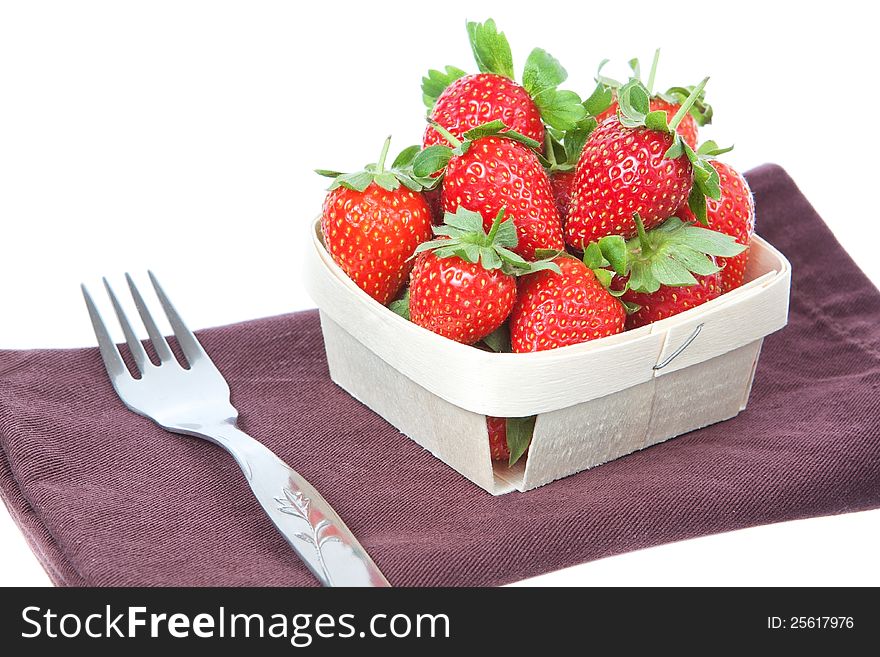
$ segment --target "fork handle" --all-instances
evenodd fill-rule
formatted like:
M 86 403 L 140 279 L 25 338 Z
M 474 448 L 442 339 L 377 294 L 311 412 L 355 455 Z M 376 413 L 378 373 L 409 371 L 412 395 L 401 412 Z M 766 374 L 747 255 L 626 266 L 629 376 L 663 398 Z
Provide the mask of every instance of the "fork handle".
M 225 424 L 214 429 L 197 432 L 222 446 L 236 459 L 257 499 L 272 522 L 323 586 L 347 586 L 388 587 L 390 584 L 339 516 L 317 491 L 299 474 L 287 465 L 268 448 L 231 424 Z

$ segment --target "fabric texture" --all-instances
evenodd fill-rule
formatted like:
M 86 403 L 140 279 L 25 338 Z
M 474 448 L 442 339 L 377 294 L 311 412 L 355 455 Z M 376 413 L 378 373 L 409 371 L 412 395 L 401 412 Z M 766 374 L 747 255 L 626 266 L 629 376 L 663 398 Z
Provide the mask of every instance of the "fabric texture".
M 783 169 L 768 164 L 747 175 L 757 200 L 758 232 L 790 257 L 794 276 L 789 327 L 766 339 L 748 409 L 734 418 L 526 493 L 491 497 L 414 443 L 330 382 L 315 310 L 202 331 L 198 335 L 230 384 L 243 429 L 266 444 L 311 481 L 336 508 L 394 585 L 498 585 L 624 551 L 765 523 L 880 507 L 880 294 L 853 263 Z M 0 351 L 0 489 L 3 499 L 54 582 L 59 585 L 313 585 L 317 584 L 258 507 L 232 458 L 208 442 L 167 433 L 124 408 L 112 390 L 96 349 Z

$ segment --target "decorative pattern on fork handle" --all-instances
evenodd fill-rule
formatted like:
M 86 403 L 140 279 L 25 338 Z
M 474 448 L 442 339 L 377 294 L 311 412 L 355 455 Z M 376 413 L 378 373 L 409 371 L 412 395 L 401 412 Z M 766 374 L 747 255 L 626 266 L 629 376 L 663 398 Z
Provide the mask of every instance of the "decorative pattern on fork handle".
M 300 491 L 294 491 L 289 488 L 283 488 L 284 497 L 275 498 L 279 505 L 278 510 L 284 513 L 298 518 L 304 521 L 308 527 L 308 533 L 302 532 L 296 533 L 297 537 L 314 547 L 323 574 L 327 581 L 333 584 L 332 574 L 328 570 L 324 559 L 323 550 L 324 545 L 331 542 L 341 542 L 340 538 L 333 534 L 326 534 L 327 530 L 332 529 L 332 524 L 325 518 L 321 518 L 315 525 L 310 518 L 310 499 Z

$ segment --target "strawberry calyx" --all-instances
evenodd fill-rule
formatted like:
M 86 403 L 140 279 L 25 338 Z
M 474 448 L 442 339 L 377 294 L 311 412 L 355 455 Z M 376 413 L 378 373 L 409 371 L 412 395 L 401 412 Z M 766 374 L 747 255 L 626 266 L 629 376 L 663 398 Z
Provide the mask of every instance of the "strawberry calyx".
M 721 197 L 720 177 L 709 161 L 712 157 L 729 151 L 733 148 L 720 148 L 713 142 L 707 142 L 706 147 L 694 151 L 676 130 L 680 122 L 689 112 L 698 97 L 702 94 L 709 79 L 705 77 L 690 93 L 670 121 L 665 110 L 650 111 L 650 91 L 637 79 L 632 79 L 620 88 L 618 95 L 619 112 L 618 117 L 621 125 L 630 128 L 644 127 L 650 130 L 671 135 L 673 141 L 663 156 L 668 159 L 687 158 L 692 165 L 694 182 L 688 201 L 689 206 L 702 225 L 708 225 L 706 210 L 706 197 L 717 200 Z
M 391 135 L 384 141 L 378 162 L 366 165 L 362 170 L 352 173 L 344 173 L 332 170 L 316 169 L 316 174 L 334 179 L 327 191 L 332 191 L 340 187 L 356 191 L 363 192 L 373 183 L 388 191 L 396 191 L 402 184 L 412 191 L 419 192 L 431 188 L 437 184 L 436 180 L 429 178 L 421 178 L 413 174 L 412 167 L 413 162 L 420 151 L 420 147 L 416 145 L 408 147 L 399 153 L 390 167 L 386 169 L 385 165 L 390 145 Z
M 545 124 L 558 130 L 570 130 L 587 115 L 579 96 L 573 91 L 562 90 L 558 88 L 568 77 L 567 72 L 557 59 L 541 48 L 534 48 L 527 58 L 522 75 L 522 86 L 531 97 L 538 109 Z M 502 76 L 515 81 L 513 58 L 509 43 L 504 33 L 499 31 L 493 19 L 489 18 L 484 23 L 470 22 L 466 24 L 470 45 L 479 71 Z M 446 66 L 444 71 L 432 69 L 422 79 L 423 101 L 430 112 L 442 92 L 456 80 L 466 75 L 465 71 L 456 67 Z
M 518 239 L 513 218 L 504 220 L 505 208 L 501 209 L 496 216 L 488 233 L 484 231 L 482 214 L 459 206 L 455 213 L 445 212 L 443 225 L 433 227 L 433 233 L 440 238 L 420 244 L 415 250 L 412 257 L 427 251 L 433 252 L 435 256 L 441 258 L 458 257 L 470 263 L 481 264 L 483 268 L 489 271 L 500 269 L 505 274 L 517 276 L 549 269 L 561 274 L 559 267 L 549 259 L 542 259 L 531 263 L 509 249 L 517 246 Z
M 466 71 L 453 66 L 448 65 L 444 67 L 444 71 L 434 69 L 430 69 L 427 75 L 422 78 L 421 86 L 423 95 L 423 101 L 429 113 L 432 110 L 437 100 L 444 90 L 453 82 L 466 75 Z
M 428 123 L 447 141 L 449 145 L 439 144 L 432 145 L 417 153 L 412 161 L 411 172 L 415 179 L 420 180 L 431 179 L 436 184 L 436 174 L 443 172 L 451 157 L 464 155 L 475 141 L 486 137 L 497 136 L 518 142 L 537 152 L 541 147 L 540 143 L 520 133 L 510 129 L 500 120 L 491 121 L 476 127 L 464 133 L 464 140 L 457 138 L 435 120 L 428 118 Z
M 615 79 L 602 74 L 602 70 L 610 60 L 604 59 L 600 64 L 595 78 L 597 86 L 591 97 L 584 103 L 590 113 L 596 116 L 608 109 L 613 102 L 615 94 L 625 85 Z M 654 54 L 647 82 L 644 83 L 651 98 L 661 99 L 671 104 L 680 105 L 688 98 L 695 87 L 691 86 L 677 86 L 671 87 L 665 92 L 654 93 L 654 85 L 660 52 L 658 48 Z M 702 90 L 697 96 L 692 105 L 689 112 L 699 127 L 710 124 L 713 116 L 713 107 L 705 101 L 705 94 Z M 638 58 L 632 58 L 628 63 L 632 72 L 630 81 L 635 80 L 641 81 L 641 66 Z
M 710 256 L 729 257 L 737 255 L 747 248 L 731 236 L 672 217 L 653 230 L 647 232 L 639 215 L 635 213 L 634 218 L 638 231 L 637 236 L 626 242 L 621 236 L 605 236 L 596 243 L 598 251 L 611 268 L 607 275 L 615 274 L 627 280 L 623 290 L 616 291 L 615 296 L 620 296 L 628 290 L 644 293 L 654 293 L 662 286 L 681 287 L 699 284 L 694 275 L 702 276 L 711 275 L 721 270 Z

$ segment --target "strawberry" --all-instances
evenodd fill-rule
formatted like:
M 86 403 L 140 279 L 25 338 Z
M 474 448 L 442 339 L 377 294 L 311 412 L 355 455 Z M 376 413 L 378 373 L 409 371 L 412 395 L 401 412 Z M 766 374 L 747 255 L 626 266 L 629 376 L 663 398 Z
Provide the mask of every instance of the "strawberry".
M 443 217 L 444 215 L 442 199 L 442 189 L 439 185 L 433 188 L 424 190 L 423 195 L 430 209 L 432 221 L 433 225 L 439 225 L 443 223 Z
M 390 137 L 385 141 L 378 164 L 370 164 L 362 171 L 346 175 L 335 171 L 318 170 L 318 174 L 335 178 L 324 201 L 321 223 L 324 242 L 334 261 L 365 292 L 384 305 L 398 295 L 412 267 L 409 259 L 418 245 L 431 238 L 431 218 L 429 208 L 421 193 L 424 186 L 406 171 L 405 167 L 418 151 L 418 147 L 407 148 L 395 161 L 390 170 L 385 170 L 385 161 L 390 143 Z
M 583 262 L 572 257 L 562 256 L 554 260 L 560 269 L 559 273 L 547 270 L 520 278 L 516 303 L 511 314 L 510 327 L 512 350 L 517 353 L 539 351 L 575 344 L 615 334 L 624 330 L 626 314 L 624 306 L 607 291 L 594 272 Z
M 711 164 L 719 174 L 721 194 L 719 199 L 707 199 L 707 213 L 708 227 L 734 237 L 738 243 L 748 247 L 755 225 L 755 209 L 753 196 L 744 177 L 727 164 L 712 160 Z M 718 264 L 722 267 L 721 276 L 721 290 L 727 292 L 743 284 L 748 256 L 748 249 L 731 258 L 718 258 Z M 697 221 L 693 213 L 685 204 L 679 211 L 680 217 L 686 221 Z
M 664 111 L 650 112 L 648 91 L 639 81 L 633 80 L 620 89 L 620 116 L 609 118 L 591 133 L 584 147 L 577 169 L 574 193 L 565 227 L 565 241 L 572 249 L 583 250 L 587 244 L 604 236 L 616 234 L 630 239 L 638 233 L 632 216 L 639 213 L 647 229 L 655 227 L 671 216 L 687 199 L 700 219 L 705 219 L 705 195 L 717 198 L 720 194 L 717 173 L 704 158 L 722 152 L 713 142 L 707 142 L 707 149 L 695 153 L 674 130 L 705 86 L 706 79 L 694 90 L 670 123 Z
M 431 114 L 431 118 L 447 128 L 452 134 L 461 139 L 465 132 L 491 120 L 500 120 L 513 129 L 537 141 L 542 140 L 544 130 L 539 109 L 525 89 L 507 77 L 490 73 L 481 73 L 460 78 L 451 83 L 438 98 Z M 423 139 L 423 147 L 446 142 L 441 135 L 428 124 Z
M 443 207 L 447 213 L 461 207 L 478 212 L 484 217 L 484 228 L 488 229 L 497 214 L 503 207 L 516 226 L 518 242 L 513 251 L 527 259 L 533 260 L 537 249 L 563 250 L 564 246 L 561 220 L 555 204 L 549 179 L 534 149 L 540 146 L 537 142 L 506 128 L 499 120 L 466 132 L 463 143 L 437 123 L 435 127 L 453 147 L 436 145 L 424 150 L 414 159 L 413 170 L 420 176 L 430 176 L 438 170 L 443 171 L 442 193 Z
M 561 170 L 559 171 L 552 171 L 549 176 L 550 183 L 556 206 L 560 216 L 563 220 L 567 217 L 568 213 L 576 175 L 574 170 Z
M 568 130 L 586 114 L 579 97 L 571 91 L 560 91 L 556 88 L 568 77 L 565 69 L 543 49 L 533 49 L 526 62 L 520 86 L 514 79 L 513 61 L 510 46 L 503 32 L 498 32 L 494 21 L 489 19 L 484 23 L 468 22 L 467 29 L 471 46 L 480 74 L 468 75 L 461 69 L 447 65 L 444 71 L 432 70 L 422 80 L 423 99 L 433 121 L 442 125 L 460 141 L 466 132 L 491 121 L 500 121 L 517 132 L 539 142 L 544 139 L 544 123 L 560 130 Z M 423 138 L 423 147 L 446 143 L 444 138 L 429 124 Z
M 496 216 L 488 233 L 484 232 L 482 215 L 460 207 L 455 214 L 447 213 L 444 225 L 433 229 L 440 238 L 420 245 L 416 250 L 417 258 L 410 277 L 409 298 L 409 317 L 412 322 L 447 338 L 466 344 L 474 344 L 498 329 L 508 317 L 516 296 L 516 274 L 556 267 L 548 262 L 529 263 L 506 247 L 517 245 L 516 229 L 511 218 L 505 221 L 503 208 Z
M 487 416 L 487 426 L 489 437 L 490 453 L 493 461 L 505 461 L 510 459 L 510 451 L 507 442 L 506 419 L 502 418 Z
M 627 309 L 626 329 L 632 329 L 666 318 L 715 298 L 721 294 L 721 272 L 716 262 L 716 257 L 733 257 L 745 249 L 732 236 L 685 222 L 675 216 L 653 231 L 645 231 L 643 222 L 636 214 L 638 236 L 624 244 L 621 236 L 606 237 L 599 241 L 597 249 L 617 274 L 611 282 L 611 288 Z M 589 245 L 588 254 L 595 256 L 594 245 Z
M 722 294 L 722 282 L 721 271 L 712 274 L 703 276 L 696 276 L 697 284 L 684 286 L 662 286 L 656 291 L 652 293 L 638 293 L 628 289 L 621 297 L 623 301 L 639 308 L 626 317 L 626 329 L 630 330 L 667 318 L 716 298 Z
M 600 72 L 608 60 L 604 60 L 600 65 L 597 77 L 598 86 L 596 91 L 585 103 L 596 119 L 600 123 L 617 114 L 619 107 L 616 96 L 622 85 L 614 79 L 603 76 Z M 665 111 L 670 122 L 692 90 L 690 87 L 674 87 L 663 93 L 653 93 L 653 86 L 660 52 L 658 48 L 654 55 L 648 81 L 646 84 L 650 97 L 649 111 Z M 692 107 L 677 126 L 676 130 L 690 147 L 696 151 L 698 142 L 698 127 L 711 123 L 713 112 L 701 93 Z M 629 61 L 635 79 L 640 79 L 640 66 L 638 58 Z

